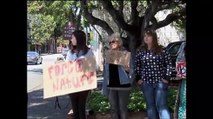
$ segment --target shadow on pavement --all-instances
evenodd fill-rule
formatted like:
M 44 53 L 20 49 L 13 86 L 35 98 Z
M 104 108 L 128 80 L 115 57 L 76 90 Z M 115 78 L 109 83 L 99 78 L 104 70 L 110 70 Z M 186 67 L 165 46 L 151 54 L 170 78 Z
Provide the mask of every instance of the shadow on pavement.
M 55 97 L 51 98 L 43 99 L 43 90 L 38 90 L 28 93 L 27 114 L 27 119 L 66 119 L 67 117 L 67 115 L 71 108 L 71 104 L 68 96 L 67 95 L 58 97 L 60 106 L 61 106 L 61 108 L 60 110 L 57 106 L 55 109 L 55 102 L 56 98 Z

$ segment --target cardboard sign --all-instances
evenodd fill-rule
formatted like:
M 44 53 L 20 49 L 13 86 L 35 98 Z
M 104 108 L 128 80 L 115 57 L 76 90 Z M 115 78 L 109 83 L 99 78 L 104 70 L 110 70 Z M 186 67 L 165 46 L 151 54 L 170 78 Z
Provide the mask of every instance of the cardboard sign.
M 184 61 L 180 61 L 182 62 L 178 62 L 176 63 L 177 77 L 183 78 L 186 78 L 186 62 Z
M 88 58 L 83 58 L 73 62 L 69 61 L 59 62 L 55 64 L 49 64 L 44 66 L 43 69 L 43 78 L 44 84 L 43 82 L 44 92 L 44 98 L 48 98 L 58 96 L 76 92 L 92 89 L 94 89 L 97 87 L 96 68 L 96 64 L 95 57 L 86 57 Z
M 130 52 L 124 51 L 112 50 L 108 50 L 105 52 L 106 56 L 106 63 L 112 64 L 123 65 L 129 65 L 131 54 Z

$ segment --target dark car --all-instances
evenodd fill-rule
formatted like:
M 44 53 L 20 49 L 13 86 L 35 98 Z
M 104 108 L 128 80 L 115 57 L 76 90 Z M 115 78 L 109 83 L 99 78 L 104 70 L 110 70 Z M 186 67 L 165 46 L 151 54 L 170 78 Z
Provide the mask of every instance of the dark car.
M 172 65 L 173 69 L 172 74 L 172 80 L 176 78 L 177 73 L 176 68 L 176 61 L 178 54 L 178 53 L 180 49 L 181 44 L 186 41 L 176 41 L 178 42 L 173 42 L 168 44 L 166 48 L 166 50 L 170 53 L 172 61 Z
M 27 54 L 27 63 L 30 64 L 28 63 L 38 64 L 42 64 L 42 62 L 43 58 L 39 55 L 40 54 L 35 51 L 28 51 Z

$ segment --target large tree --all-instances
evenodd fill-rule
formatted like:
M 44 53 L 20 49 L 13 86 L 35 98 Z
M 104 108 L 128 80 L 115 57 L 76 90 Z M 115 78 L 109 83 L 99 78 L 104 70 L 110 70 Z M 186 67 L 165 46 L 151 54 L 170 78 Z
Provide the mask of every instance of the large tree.
M 148 28 L 157 29 L 165 26 L 176 20 L 185 18 L 185 1 L 180 1 L 182 0 L 177 1 L 169 2 L 166 0 L 143 0 L 125 1 L 119 0 L 121 1 L 111 0 L 100 0 L 97 2 L 93 2 L 94 6 L 92 9 L 96 8 L 97 9 L 101 10 L 105 10 L 110 14 L 112 18 L 119 28 L 120 28 L 126 33 L 127 37 L 123 37 L 124 42 L 130 46 L 125 46 L 132 52 L 136 51 L 135 50 L 141 42 L 142 32 L 143 34 L 144 29 Z M 81 7 L 82 7 L 85 18 L 89 21 L 89 23 L 93 25 L 97 25 L 101 27 L 110 35 L 114 32 L 110 25 L 107 22 L 96 17 L 92 14 L 92 10 L 88 6 L 88 4 L 92 4 L 91 1 L 87 0 L 82 0 L 81 3 Z M 155 16 L 157 12 L 161 11 L 166 9 L 173 9 L 173 12 L 167 16 L 164 20 L 158 21 L 157 20 Z M 128 21 L 127 16 L 129 14 L 124 14 L 126 9 L 124 10 L 125 6 L 129 6 L 130 15 Z
M 115 32 L 117 27 L 122 34 L 124 45 L 131 52 L 133 60 L 135 55 L 136 49 L 142 42 L 143 32 L 146 28 L 158 29 L 167 25 L 175 21 L 184 21 L 186 16 L 186 10 L 185 8 L 186 4 L 184 0 L 174 0 L 172 1 L 166 0 L 118 0 L 120 1 L 114 0 L 99 0 L 95 1 L 89 0 L 75 0 L 73 1 L 35 1 L 30 3 L 28 11 L 32 14 L 40 14 L 49 15 L 53 16 L 56 25 L 53 36 L 58 37 L 62 35 L 64 26 L 68 21 L 72 21 L 80 26 L 81 16 L 82 14 L 86 19 L 83 20 L 84 26 L 92 25 L 92 26 L 96 25 L 100 27 L 105 30 L 108 35 L 110 35 Z M 168 9 L 172 9 L 172 13 L 167 15 L 165 19 L 158 21 L 155 16 L 158 12 L 164 10 Z M 107 20 L 99 18 L 94 15 L 94 11 L 99 12 L 105 11 L 101 15 L 105 17 L 107 13 Z
M 105 21 L 94 16 L 93 14 L 93 10 L 97 9 L 100 11 L 104 10 L 108 12 L 113 20 L 125 35 L 121 35 L 127 37 L 122 37 L 124 44 L 124 45 L 131 53 L 132 57 L 132 61 L 134 61 L 136 51 L 137 47 L 141 44 L 143 35 L 143 31 L 147 28 L 150 28 L 155 30 L 160 28 L 166 26 L 171 23 L 178 20 L 185 20 L 186 13 L 186 9 L 185 7 L 186 5 L 185 0 L 175 0 L 171 1 L 167 0 L 121 0 L 118 1 L 114 0 L 101 0 L 95 1 L 85 0 L 81 0 L 80 3 L 81 3 L 81 7 L 83 10 L 83 14 L 84 16 L 91 25 L 96 25 L 101 27 L 102 28 L 110 35 L 115 32 L 109 24 Z M 158 21 L 155 16 L 158 12 L 163 10 L 167 10 L 168 9 L 172 9 L 173 11 L 172 13 L 167 15 L 167 16 L 164 20 Z M 131 68 L 134 68 L 133 64 Z M 125 11 L 130 11 L 128 15 L 128 12 Z

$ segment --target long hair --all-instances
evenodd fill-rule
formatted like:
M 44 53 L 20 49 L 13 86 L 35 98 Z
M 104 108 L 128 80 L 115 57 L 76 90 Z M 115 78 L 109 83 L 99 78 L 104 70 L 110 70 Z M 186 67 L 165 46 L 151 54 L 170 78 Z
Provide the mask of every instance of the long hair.
M 68 47 L 71 53 L 74 53 L 74 50 L 73 45 L 71 40 L 69 40 L 69 42 Z
M 77 41 L 77 45 L 76 48 L 79 52 L 80 50 L 83 51 L 83 55 L 87 53 L 88 49 L 89 49 L 86 42 L 86 34 L 84 32 L 80 30 L 77 30 L 73 32 L 73 34 L 75 37 Z
M 146 29 L 143 35 L 144 36 L 146 34 L 150 36 L 152 36 L 152 46 L 151 51 L 155 54 L 160 54 L 161 53 L 163 49 L 161 45 L 158 44 L 157 34 L 154 30 L 150 29 Z M 147 45 L 143 40 L 142 44 L 142 48 L 146 49 L 147 51 L 148 47 Z

